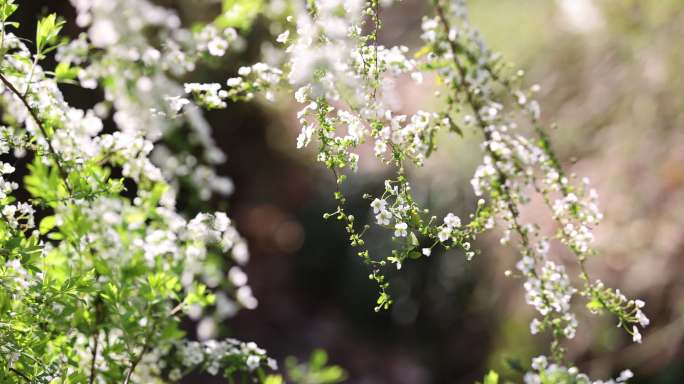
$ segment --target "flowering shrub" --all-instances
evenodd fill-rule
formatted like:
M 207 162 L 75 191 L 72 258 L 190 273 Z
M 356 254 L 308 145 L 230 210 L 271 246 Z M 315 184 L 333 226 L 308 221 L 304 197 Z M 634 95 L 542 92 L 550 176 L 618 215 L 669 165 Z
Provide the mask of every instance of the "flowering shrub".
M 643 301 L 633 300 L 590 276 L 584 264 L 593 254 L 592 231 L 602 217 L 588 180 L 566 174 L 553 150 L 535 97 L 540 87 L 524 85 L 523 72 L 513 70 L 489 49 L 470 23 L 462 1 L 430 0 L 431 12 L 422 21 L 422 48 L 413 53 L 405 46 L 385 47 L 378 43 L 383 8 L 393 1 L 329 0 L 298 2 L 225 1 L 223 14 L 206 25 L 190 30 L 183 28 L 177 14 L 145 0 L 72 1 L 77 11 L 77 24 L 88 31 L 69 43 L 59 35 L 64 22 L 52 14 L 40 20 L 33 45 L 13 34 L 11 16 L 18 6 L 11 0 L 0 0 L 1 43 L 0 96 L 4 111 L 0 151 L 5 158 L 29 158 L 28 175 L 22 180 L 13 179 L 14 164 L 0 163 L 0 262 L 0 377 L 3 382 L 141 382 L 174 382 L 196 369 L 227 378 L 279 383 L 283 377 L 268 374 L 278 366 L 256 343 L 213 339 L 217 322 L 258 305 L 242 268 L 249 258 L 247 245 L 225 212 L 187 214 L 176 209 L 176 196 L 183 187 L 206 201 L 214 194 L 227 195 L 234 189 L 231 180 L 217 176 L 212 167 L 226 160 L 199 108 L 215 109 L 262 95 L 267 102 L 285 94 L 302 106 L 296 115 L 302 128 L 295 145 L 303 149 L 316 145 L 317 159 L 335 175 L 337 209 L 323 216 L 340 221 L 379 290 L 376 312 L 392 306 L 386 268 L 402 269 L 441 248 L 461 250 L 469 262 L 482 253 L 473 244 L 480 234 L 497 226 L 502 229 L 501 244 L 512 244 L 521 254 L 515 268 L 506 275 L 523 280 L 526 300 L 537 312 L 529 327 L 532 334 L 547 332 L 552 336 L 549 355 L 533 359 L 525 383 L 597 383 L 566 363 L 564 340 L 574 338 L 578 325 L 573 298 L 578 293 L 591 313 L 610 313 L 635 342 L 641 342 L 640 328 L 648 326 Z M 413 193 L 409 170 L 421 167 L 434 152 L 447 136 L 480 135 L 483 158 L 470 183 L 479 200 L 467 217 L 430 212 Z M 243 67 L 224 83 L 178 82 L 177 77 L 190 74 L 198 62 L 222 56 L 245 45 L 236 28 L 244 28 L 261 12 L 268 16 L 282 52 L 269 62 Z M 394 243 L 386 255 L 371 255 L 364 238 L 371 225 L 360 226 L 346 208 L 345 181 L 360 165 L 359 147 L 370 143 L 376 160 L 395 171 L 378 196 L 366 195 L 375 223 Z M 438 109 L 404 116 L 393 109 L 391 98 L 396 82 L 422 82 L 429 78 L 439 82 Z M 307 366 L 289 363 L 292 381 L 330 383 L 341 381 L 345 374 L 337 367 L 325 368 L 326 357 L 318 352 Z M 90 111 L 70 107 L 59 89 L 60 82 L 103 89 L 105 98 Z M 535 195 L 543 200 L 559 229 L 551 233 L 521 217 L 520 210 Z M 579 276 L 575 277 L 549 252 L 551 242 L 563 243 L 575 256 Z M 199 321 L 199 341 L 187 340 L 179 324 L 184 315 Z M 170 132 L 184 132 L 190 139 L 183 145 L 164 141 Z M 42 68 L 43 59 L 54 53 L 58 63 L 52 72 Z M 103 120 L 110 116 L 116 125 L 114 133 L 103 132 Z M 626 369 L 612 382 L 625 382 L 633 375 Z M 490 372 L 484 383 L 497 383 L 498 375 Z M 20 201 L 23 190 L 31 197 Z

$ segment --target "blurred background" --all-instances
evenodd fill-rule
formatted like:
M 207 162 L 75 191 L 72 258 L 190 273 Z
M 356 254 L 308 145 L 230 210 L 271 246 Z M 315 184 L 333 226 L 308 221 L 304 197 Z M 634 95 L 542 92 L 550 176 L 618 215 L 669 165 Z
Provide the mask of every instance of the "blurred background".
M 530 357 L 545 353 L 548 340 L 530 335 L 528 325 L 533 314 L 524 302 L 520 281 L 503 277 L 518 257 L 512 248 L 500 246 L 496 232 L 478 240 L 484 255 L 468 263 L 457 251 L 411 262 L 390 277 L 395 304 L 388 312 L 373 313 L 376 290 L 361 262 L 348 246 L 341 224 L 321 218 L 324 212 L 333 210 L 334 177 L 316 162 L 314 153 L 295 151 L 296 105 L 284 98 L 272 104 L 232 104 L 227 110 L 207 112 L 216 140 L 229 157 L 219 173 L 232 177 L 237 191 L 227 200 L 202 203 L 187 197 L 183 203 L 189 212 L 199 209 L 227 209 L 250 244 L 252 258 L 247 270 L 260 305 L 255 311 L 243 311 L 224 325 L 222 334 L 256 342 L 280 361 L 290 354 L 305 359 L 315 347 L 327 349 L 332 362 L 347 369 L 349 383 L 471 383 L 491 368 L 516 378 L 509 366 L 517 360 L 526 365 Z M 600 256 L 589 261 L 592 275 L 647 302 L 646 313 L 652 319 L 642 345 L 634 345 L 609 317 L 594 317 L 581 310 L 582 299 L 575 300 L 581 320 L 577 336 L 568 346 L 570 358 L 595 378 L 607 377 L 629 367 L 637 374 L 633 383 L 684 383 L 684 278 L 684 77 L 684 0 L 470 0 L 471 18 L 492 48 L 526 72 L 528 85 L 540 83 L 543 121 L 558 125 L 550 134 L 566 168 L 590 179 L 598 190 L 605 219 L 596 234 Z M 449 211 L 464 214 L 475 204 L 469 181 L 481 157 L 478 134 L 473 131 L 463 137 L 444 136 L 440 149 L 422 169 L 410 170 L 420 196 L 437 214 Z M 426 12 L 426 0 L 405 0 L 383 13 L 384 27 L 379 36 L 382 44 L 417 47 L 421 15 Z M 269 36 L 264 20 L 258 20 L 247 36 L 247 50 L 218 63 L 200 68 L 192 75 L 195 81 L 225 81 L 241 65 L 255 61 Z M 21 36 L 33 37 L 38 16 L 56 11 L 67 19 L 66 33 L 73 37 L 79 33 L 70 4 L 64 0 L 33 0 L 20 3 Z M 372 218 L 361 193 L 381 191 L 386 169 L 370 162 L 347 185 L 351 211 L 362 221 Z M 186 23 L 212 18 L 220 5 L 213 1 L 171 0 L 158 3 L 176 8 Z M 406 114 L 429 106 L 434 87 L 399 83 L 397 99 Z M 92 92 L 68 86 L 63 91 L 74 106 L 91 107 Z M 539 204 L 533 201 L 523 214 L 544 223 Z M 386 238 L 370 238 L 373 252 L 387 252 Z M 556 258 L 570 258 L 558 248 Z

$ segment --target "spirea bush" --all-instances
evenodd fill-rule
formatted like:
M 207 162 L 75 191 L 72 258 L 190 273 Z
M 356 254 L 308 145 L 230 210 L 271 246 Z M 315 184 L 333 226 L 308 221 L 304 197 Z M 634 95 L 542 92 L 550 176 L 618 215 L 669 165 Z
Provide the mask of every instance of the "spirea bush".
M 592 232 L 602 216 L 589 180 L 564 172 L 540 117 L 539 85 L 527 86 L 523 75 L 490 50 L 468 19 L 466 5 L 460 0 L 426 0 L 429 10 L 422 20 L 422 47 L 414 52 L 404 46 L 385 47 L 378 42 L 383 8 L 403 6 L 392 0 L 323 0 L 291 1 L 223 0 L 223 12 L 207 24 L 186 29 L 174 11 L 144 0 L 72 0 L 78 26 L 87 32 L 68 42 L 60 33 L 64 22 L 54 14 L 40 19 L 35 36 L 16 36 L 12 16 L 19 5 L 12 0 L 0 0 L 0 101 L 3 111 L 0 141 L 0 373 L 1 383 L 176 383 L 192 371 L 203 371 L 233 381 L 283 383 L 276 361 L 253 342 L 209 339 L 219 322 L 258 305 L 243 269 L 249 258 L 248 246 L 225 212 L 187 212 L 177 209 L 176 196 L 182 188 L 204 200 L 232 193 L 233 183 L 213 171 L 226 157 L 213 140 L 202 111 L 254 99 L 265 103 L 291 97 L 299 107 L 296 115 L 302 129 L 295 144 L 329 169 L 336 179 L 336 209 L 322 217 L 338 221 L 378 289 L 377 312 L 393 305 L 386 270 L 408 268 L 439 249 L 459 249 L 469 263 L 483 256 L 473 242 L 484 232 L 499 226 L 502 242 L 518 250 L 516 269 L 505 274 L 522 282 L 526 302 L 536 310 L 529 332 L 551 334 L 548 355 L 532 359 L 524 383 L 625 383 L 633 376 L 629 369 L 608 381 L 592 380 L 566 360 L 564 344 L 580 330 L 575 312 L 584 308 L 593 314 L 607 314 L 638 343 L 649 320 L 643 313 L 644 301 L 631 299 L 588 274 L 584 263 L 595 254 Z M 414 194 L 408 171 L 416 172 L 439 147 L 438 140 L 457 140 L 466 134 L 481 137 L 482 160 L 470 183 L 479 199 L 468 216 L 428 211 Z M 259 15 L 271 25 L 273 47 L 267 61 L 242 67 L 222 84 L 185 81 L 199 64 L 245 48 L 242 34 Z M 361 145 L 370 145 L 376 161 L 394 171 L 379 195 L 365 194 L 373 224 L 363 225 L 346 210 L 346 178 L 360 167 Z M 404 116 L 392 108 L 391 97 L 398 82 L 436 81 L 435 109 Z M 306 383 L 334 383 L 345 379 L 340 367 L 326 367 L 327 355 L 317 351 L 308 363 L 287 362 L 290 381 Z M 61 92 L 60 84 L 102 89 L 104 97 L 91 110 L 72 108 Z M 541 198 L 557 226 L 553 233 L 520 216 L 521 208 L 533 198 Z M 384 232 L 394 246 L 381 255 L 368 252 L 365 233 L 374 226 Z M 549 250 L 555 241 L 572 251 L 579 275 L 573 276 Z M 187 339 L 179 323 L 186 317 L 197 321 L 201 342 Z M 166 137 L 181 130 L 189 138 L 183 146 L 168 142 Z M 19 158 L 27 167 L 24 179 L 14 176 Z M 117 128 L 111 133 L 103 132 L 103 120 L 111 118 Z M 485 384 L 499 383 L 499 376 L 492 371 L 484 377 Z M 43 64 L 50 55 L 58 61 L 53 69 Z

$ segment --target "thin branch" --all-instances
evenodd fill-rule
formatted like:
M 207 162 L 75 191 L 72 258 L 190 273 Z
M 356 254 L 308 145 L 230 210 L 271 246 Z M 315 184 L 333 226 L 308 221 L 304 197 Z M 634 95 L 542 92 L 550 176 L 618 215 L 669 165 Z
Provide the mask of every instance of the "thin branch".
M 47 133 L 47 131 L 38 117 L 36 113 L 31 107 L 23 94 L 17 90 L 11 82 L 0 72 L 0 81 L 13 93 L 19 98 L 30 114 L 38 126 L 48 145 L 49 149 L 53 156 L 59 172 L 70 195 L 73 193 L 67 179 L 68 175 L 65 170 L 61 165 L 59 161 L 59 156 L 53 146 Z
M 465 94 L 468 103 L 473 110 L 478 125 L 482 130 L 487 141 L 491 141 L 491 134 L 486 128 L 487 124 L 482 119 L 478 111 L 479 107 L 471 92 L 467 88 L 467 83 L 465 70 L 457 55 L 458 47 L 454 41 L 449 40 L 454 62 L 457 69 L 463 85 L 466 86 Z M 506 199 L 507 206 L 513 218 L 513 223 L 516 230 L 520 235 L 524 247 L 530 249 L 529 238 L 526 232 L 518 222 L 519 212 L 506 181 L 507 177 L 498 166 L 496 166 L 497 174 L 502 191 Z M 447 34 L 449 33 L 450 27 L 446 16 L 442 7 L 437 0 L 435 2 L 435 10 Z M 487 145 L 486 149 L 489 155 L 492 156 L 496 164 L 501 160 L 500 156 Z
M 140 353 L 131 363 L 131 365 L 128 371 L 124 381 L 123 384 L 129 384 L 130 379 L 135 369 L 149 349 L 149 345 L 148 341 L 146 341 L 141 352 Z
M 91 365 L 90 370 L 89 384 L 93 384 L 96 376 L 96 362 L 98 350 L 99 342 L 99 332 L 95 332 L 93 335 L 94 345 L 92 349 Z
M 142 349 L 138 356 L 137 356 L 132 360 L 131 365 L 124 380 L 123 384 L 129 384 L 132 375 L 135 369 L 142 359 L 145 354 L 150 350 L 150 340 L 156 328 L 156 324 L 153 323 L 149 329 L 145 336 L 145 341 Z
M 173 308 L 170 312 L 170 316 L 173 316 L 183 309 L 184 303 L 185 302 L 181 302 Z
M 30 378 L 20 371 L 12 367 L 9 367 L 9 370 L 14 373 L 18 376 L 25 380 L 25 381 L 29 383 L 33 382 L 30 380 Z

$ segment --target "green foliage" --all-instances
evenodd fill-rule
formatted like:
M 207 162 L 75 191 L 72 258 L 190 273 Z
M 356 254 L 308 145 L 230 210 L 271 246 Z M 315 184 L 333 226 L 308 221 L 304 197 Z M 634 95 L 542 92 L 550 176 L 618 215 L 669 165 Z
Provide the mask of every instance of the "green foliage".
M 69 63 L 64 62 L 60 62 L 56 67 L 54 73 L 55 71 L 55 80 L 59 82 L 70 82 L 76 79 L 81 68 L 76 67 L 72 67 Z
M 300 384 L 333 384 L 342 382 L 347 379 L 347 373 L 340 367 L 335 365 L 327 366 L 328 358 L 327 354 L 324 350 L 316 349 L 311 355 L 308 362 L 303 363 L 299 363 L 295 357 L 288 357 L 285 363 L 289 378 L 295 383 Z
M 220 28 L 237 28 L 242 30 L 246 30 L 250 28 L 254 20 L 260 13 L 264 5 L 263 0 L 223 0 L 222 5 L 222 13 L 214 22 L 215 25 Z
M 0 21 L 4 23 L 8 20 L 11 15 L 17 10 L 18 6 L 18 5 L 14 3 L 14 0 L 3 0 L 1 1 L 0 2 Z
M 482 384 L 498 384 L 499 382 L 499 375 L 495 371 L 491 371 L 486 375 L 485 376 Z
M 244 243 L 225 214 L 200 214 L 190 223 L 174 210 L 175 201 L 169 202 L 170 187 L 162 177 L 147 174 L 156 168 L 146 158 L 153 144 L 137 136 L 101 134 L 102 121 L 90 111 L 77 110 L 66 103 L 55 82 L 75 82 L 81 69 L 67 61 L 59 62 L 53 72 L 43 70 L 41 60 L 61 45 L 60 32 L 65 22 L 53 13 L 38 21 L 33 56 L 20 39 L 3 33 L 0 50 L 4 56 L 0 79 L 4 85 L 0 100 L 4 110 L 0 154 L 26 153 L 30 160 L 21 186 L 30 196 L 27 202 L 17 201 L 11 176 L 15 166 L 0 161 L 0 217 L 0 383 L 40 383 L 151 382 L 171 375 L 158 367 L 174 361 L 178 376 L 200 368 L 212 373 L 254 379 L 268 366 L 276 367 L 256 345 L 229 340 L 200 347 L 190 345 L 179 325 L 188 308 L 205 308 L 216 304 L 214 292 L 194 277 L 197 272 L 188 268 L 189 252 L 195 257 L 193 269 L 215 261 L 222 252 L 230 252 L 232 246 Z M 4 22 L 18 8 L 12 1 L 0 1 L 0 19 Z M 134 193 L 125 193 L 124 180 L 136 187 Z M 126 175 L 121 178 L 111 176 L 116 169 Z M 214 353 L 201 354 L 206 349 L 215 348 Z
M 38 56 L 43 55 L 56 48 L 57 46 L 59 34 L 65 22 L 54 13 L 53 13 L 37 21 L 36 38 L 35 43 Z

